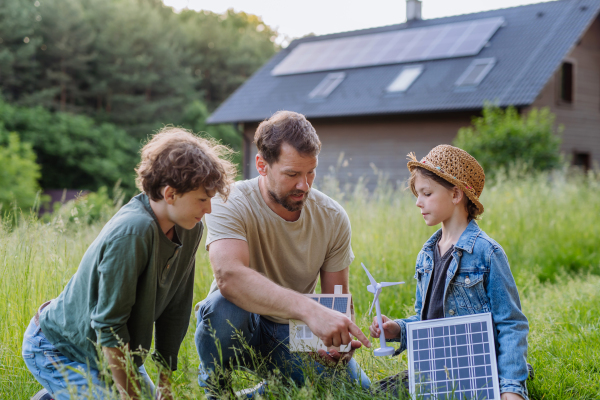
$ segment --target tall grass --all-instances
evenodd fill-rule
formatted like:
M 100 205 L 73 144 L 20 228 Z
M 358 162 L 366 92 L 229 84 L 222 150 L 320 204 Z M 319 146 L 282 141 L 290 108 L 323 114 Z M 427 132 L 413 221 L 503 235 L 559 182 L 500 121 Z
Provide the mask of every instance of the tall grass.
M 485 189 L 482 198 L 486 211 L 479 225 L 502 245 L 507 254 L 521 294 L 524 311 L 530 322 L 529 359 L 536 371 L 536 378 L 528 383 L 532 399 L 600 399 L 600 196 L 600 181 L 595 174 L 582 175 L 563 172 L 552 175 L 523 176 L 517 174 L 500 178 Z M 76 269 L 85 251 L 101 229 L 102 221 L 88 226 L 78 219 L 56 218 L 49 223 L 42 223 L 32 218 L 21 218 L 18 225 L 2 224 L 0 230 L 0 399 L 28 399 L 41 387 L 25 367 L 20 354 L 23 333 L 39 304 L 59 294 Z M 405 280 L 407 284 L 382 293 L 382 310 L 387 316 L 400 317 L 411 315 L 414 299 L 415 283 L 413 279 L 416 254 L 435 229 L 425 225 L 409 191 L 395 190 L 383 183 L 370 195 L 360 184 L 344 192 L 330 182 L 322 188 L 341 201 L 350 216 L 353 230 L 353 248 L 356 258 L 351 267 L 350 282 L 359 323 L 365 333 L 370 320 L 365 316 L 372 297 L 364 288 L 369 282 L 359 264 L 364 262 L 376 278 L 382 280 Z M 373 398 L 371 394 L 365 393 L 338 377 L 314 377 L 304 388 L 290 387 L 281 375 L 269 375 L 268 398 Z M 194 317 L 181 349 L 179 370 L 172 376 L 177 398 L 202 398 L 203 394 L 196 382 L 198 360 L 193 337 L 195 322 Z M 371 350 L 360 349 L 355 356 L 373 382 L 406 369 L 406 357 L 375 358 Z M 212 279 L 206 251 L 198 251 L 194 301 L 199 301 L 206 296 Z M 241 372 L 234 375 L 235 390 L 252 386 L 264 378 Z M 148 360 L 150 374 L 156 373 L 156 367 Z

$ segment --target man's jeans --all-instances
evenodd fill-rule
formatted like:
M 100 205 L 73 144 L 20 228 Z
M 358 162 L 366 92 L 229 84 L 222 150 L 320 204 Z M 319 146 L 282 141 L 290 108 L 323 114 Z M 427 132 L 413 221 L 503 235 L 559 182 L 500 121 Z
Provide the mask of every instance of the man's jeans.
M 303 385 L 306 371 L 314 371 L 316 375 L 333 371 L 320 364 L 289 351 L 289 325 L 275 323 L 259 315 L 244 310 L 225 299 L 217 289 L 200 303 L 196 312 L 197 324 L 195 341 L 200 360 L 199 385 L 205 388 L 215 385 L 228 385 L 223 375 L 211 378 L 215 371 L 217 375 L 229 372 L 230 363 L 250 369 L 258 373 L 278 369 L 285 376 L 290 378 L 298 385 Z M 360 384 L 363 388 L 368 389 L 371 382 L 353 358 L 346 366 L 347 379 Z M 252 361 L 251 351 L 269 360 L 263 371 L 256 371 L 257 367 Z M 236 336 L 236 329 L 246 343 L 245 347 Z M 220 349 L 216 345 L 217 339 Z
M 70 360 L 61 353 L 50 343 L 34 320 L 32 319 L 24 335 L 22 354 L 26 365 L 33 375 L 52 396 L 56 400 L 68 400 L 72 398 L 88 398 L 92 384 L 91 393 L 94 399 L 107 399 L 111 397 L 110 390 L 100 378 L 99 371 L 79 362 Z M 142 365 L 138 370 L 144 381 L 147 390 L 154 393 L 154 385 Z M 76 391 L 77 395 L 72 392 Z

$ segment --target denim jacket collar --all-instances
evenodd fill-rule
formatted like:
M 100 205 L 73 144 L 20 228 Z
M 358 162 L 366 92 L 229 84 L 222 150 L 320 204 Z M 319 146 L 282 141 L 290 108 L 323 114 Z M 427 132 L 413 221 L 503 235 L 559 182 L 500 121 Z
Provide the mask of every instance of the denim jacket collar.
M 475 220 L 471 220 L 464 232 L 461 235 L 458 241 L 455 245 L 455 249 L 460 249 L 468 252 L 469 253 L 473 253 L 473 249 L 477 238 L 480 234 L 481 230 Z M 438 229 L 423 246 L 423 250 L 428 253 L 433 253 L 433 247 L 439 239 L 442 233 L 442 229 Z

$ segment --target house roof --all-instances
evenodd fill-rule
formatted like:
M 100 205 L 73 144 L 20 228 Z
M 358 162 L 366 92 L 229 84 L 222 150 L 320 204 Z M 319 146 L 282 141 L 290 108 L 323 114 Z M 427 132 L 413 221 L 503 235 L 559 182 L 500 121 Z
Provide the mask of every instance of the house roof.
M 477 13 L 427 20 L 421 20 L 377 28 L 297 39 L 271 59 L 228 98 L 208 119 L 209 123 L 230 123 L 262 121 L 278 110 L 293 110 L 311 118 L 456 111 L 481 109 L 487 100 L 502 106 L 526 106 L 532 104 L 573 46 L 579 41 L 600 11 L 600 2 L 596 0 L 558 0 L 549 2 Z M 477 55 L 419 62 L 424 67 L 421 76 L 402 94 L 389 95 L 386 89 L 407 64 L 394 64 L 287 75 L 273 76 L 271 72 L 294 48 L 303 43 L 469 21 L 503 16 L 505 23 Z M 456 83 L 474 59 L 495 58 L 495 65 L 481 83 L 473 88 L 457 88 Z M 308 96 L 311 92 L 330 72 L 345 72 L 345 78 L 326 98 L 316 101 Z

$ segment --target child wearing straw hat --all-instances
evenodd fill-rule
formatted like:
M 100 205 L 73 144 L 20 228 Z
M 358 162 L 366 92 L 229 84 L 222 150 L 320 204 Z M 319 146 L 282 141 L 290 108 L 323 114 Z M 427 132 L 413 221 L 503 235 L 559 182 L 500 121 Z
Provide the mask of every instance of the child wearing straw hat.
M 411 152 L 407 166 L 411 173 L 409 185 L 417 199 L 416 204 L 428 226 L 442 225 L 424 245 L 417 257 L 415 278 L 417 282 L 415 308 L 416 315 L 405 319 L 393 320 L 383 315 L 383 329 L 386 339 L 400 342 L 399 353 L 406 349 L 406 324 L 410 322 L 491 312 L 495 326 L 498 370 L 502 400 L 529 400 L 525 381 L 528 377 L 528 366 L 526 362 L 528 322 L 522 311 L 518 291 L 505 253 L 500 245 L 479 228 L 476 220 L 485 210 L 479 199 L 484 186 L 485 177 L 483 169 L 476 159 L 463 150 L 449 145 L 440 145 L 433 149 L 419 162 Z M 370 328 L 371 336 L 378 338 L 382 332 L 375 318 Z

